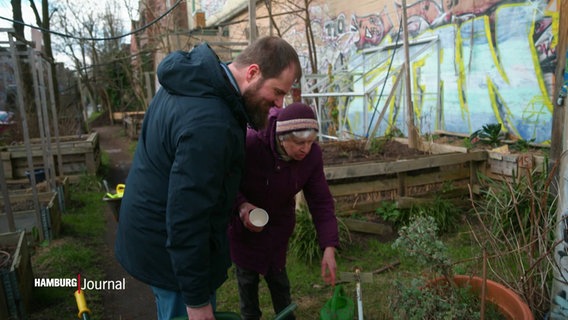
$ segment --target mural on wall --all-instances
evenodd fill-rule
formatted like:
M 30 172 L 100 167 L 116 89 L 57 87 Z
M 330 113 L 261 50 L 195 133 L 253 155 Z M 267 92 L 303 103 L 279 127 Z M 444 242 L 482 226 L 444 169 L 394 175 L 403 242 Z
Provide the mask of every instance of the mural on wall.
M 549 142 L 551 134 L 553 102 L 552 95 L 556 61 L 554 25 L 558 23 L 558 13 L 552 2 L 542 0 L 512 1 L 486 0 L 480 1 L 438 0 L 422 0 L 408 3 L 407 12 L 409 40 L 437 39 L 434 43 L 428 42 L 410 46 L 412 97 L 416 122 L 422 134 L 442 130 L 468 134 L 490 123 L 502 123 L 502 130 L 513 136 L 540 143 Z M 368 134 L 376 107 L 380 110 L 395 81 L 396 70 L 404 63 L 403 51 L 400 46 L 368 53 L 369 49 L 382 47 L 397 41 L 402 42 L 401 19 L 401 8 L 399 3 L 393 7 L 370 13 L 342 11 L 331 17 L 325 17 L 326 7 L 311 7 L 313 30 L 319 30 L 319 69 L 325 71 L 330 64 L 335 70 L 366 71 L 367 75 L 336 91 L 363 90 L 373 87 L 370 100 L 363 97 L 345 99 L 339 107 L 346 116 L 346 128 L 354 134 L 362 136 Z M 386 123 L 380 123 L 379 136 L 394 126 L 405 132 L 404 99 L 393 99 L 388 108 Z

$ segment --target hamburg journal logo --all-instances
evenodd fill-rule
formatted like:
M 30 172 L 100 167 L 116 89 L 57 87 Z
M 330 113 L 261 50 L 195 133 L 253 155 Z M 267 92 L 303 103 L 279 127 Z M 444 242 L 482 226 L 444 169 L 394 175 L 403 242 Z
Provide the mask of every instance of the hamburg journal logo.
M 124 278 L 117 280 L 90 280 L 81 277 L 81 274 L 79 274 L 74 278 L 34 278 L 34 287 L 65 287 L 76 288 L 79 292 L 82 290 L 125 290 L 126 283 Z

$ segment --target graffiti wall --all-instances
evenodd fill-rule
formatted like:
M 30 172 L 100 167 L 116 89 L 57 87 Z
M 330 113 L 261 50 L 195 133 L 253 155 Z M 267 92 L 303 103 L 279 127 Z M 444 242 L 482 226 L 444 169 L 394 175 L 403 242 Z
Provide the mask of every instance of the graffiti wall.
M 557 2 L 540 0 L 515 1 L 485 0 L 424 0 L 407 2 L 407 28 L 410 44 L 411 94 L 416 122 L 422 134 L 442 130 L 468 134 L 490 123 L 501 123 L 504 132 L 529 141 L 546 143 L 550 141 L 552 121 L 554 73 L 556 65 L 556 41 L 558 18 Z M 396 42 L 403 43 L 401 2 L 376 1 L 375 8 L 367 6 L 361 10 L 351 3 L 337 0 L 310 7 L 312 25 L 318 46 L 318 70 L 327 70 L 330 64 L 335 71 L 342 70 L 366 75 L 336 88 L 336 91 L 363 91 L 370 87 L 373 92 L 367 97 L 340 98 L 337 107 L 346 117 L 345 128 L 358 135 L 366 135 L 392 89 L 397 72 L 405 61 L 402 46 L 386 46 Z M 384 123 L 380 123 L 380 135 L 393 126 L 405 131 L 404 92 L 400 89 L 387 107 Z M 291 28 L 287 36 L 302 50 L 303 32 Z

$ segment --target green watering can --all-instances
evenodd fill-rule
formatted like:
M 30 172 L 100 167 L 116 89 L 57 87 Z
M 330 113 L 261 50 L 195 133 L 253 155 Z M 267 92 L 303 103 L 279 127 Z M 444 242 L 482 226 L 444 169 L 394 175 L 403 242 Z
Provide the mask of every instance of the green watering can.
M 352 320 L 354 316 L 354 304 L 353 300 L 346 296 L 343 288 L 341 285 L 337 285 L 334 290 L 334 293 L 331 299 L 328 300 L 320 311 L 320 320 Z

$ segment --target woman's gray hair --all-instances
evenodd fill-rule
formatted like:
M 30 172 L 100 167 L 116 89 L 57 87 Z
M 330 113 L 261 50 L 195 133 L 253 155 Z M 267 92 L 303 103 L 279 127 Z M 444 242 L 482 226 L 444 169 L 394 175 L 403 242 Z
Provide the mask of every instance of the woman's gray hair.
M 318 131 L 314 129 L 309 129 L 305 130 L 301 130 L 289 132 L 282 134 L 277 135 L 279 141 L 289 140 L 292 137 L 296 137 L 301 139 L 305 139 L 309 137 L 315 133 L 317 134 Z

